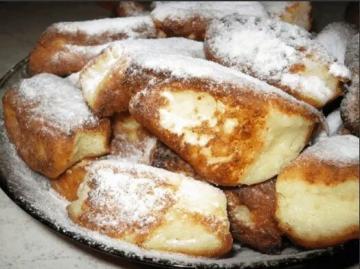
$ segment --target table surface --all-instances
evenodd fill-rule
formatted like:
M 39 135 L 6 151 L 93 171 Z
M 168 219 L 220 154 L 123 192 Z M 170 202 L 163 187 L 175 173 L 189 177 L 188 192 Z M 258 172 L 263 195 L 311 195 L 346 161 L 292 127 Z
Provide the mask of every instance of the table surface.
M 132 269 L 147 268 L 142 265 L 138 265 L 102 254 L 76 243 L 53 231 L 27 214 L 8 198 L 0 188 L 0 268 L 53 268 L 84 268 L 95 269 L 100 268 L 104 269 L 117 268 Z M 93 3 L 68 3 L 64 2 L 50 3 L 0 3 L 0 77 L 4 74 L 17 62 L 28 55 L 42 31 L 50 24 L 57 21 L 78 20 L 105 17 L 109 16 L 110 12 Z M 354 261 L 359 258 L 352 252 L 341 257 L 323 260 L 294 268 L 319 268 L 325 266 L 325 268 L 355 268 Z

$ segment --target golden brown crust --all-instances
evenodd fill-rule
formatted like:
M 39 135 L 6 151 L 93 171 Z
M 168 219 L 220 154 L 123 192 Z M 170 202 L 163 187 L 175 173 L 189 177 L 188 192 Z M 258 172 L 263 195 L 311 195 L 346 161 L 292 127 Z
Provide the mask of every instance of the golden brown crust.
M 352 137 L 353 142 L 358 138 L 351 136 L 337 136 L 319 142 L 312 147 L 306 150 L 293 162 L 284 168 L 278 176 L 276 186 L 276 210 L 275 216 L 278 221 L 280 230 L 282 231 L 296 244 L 306 248 L 320 248 L 333 246 L 359 237 L 358 211 L 359 197 L 358 189 L 359 183 L 359 164 L 354 160 L 348 160 L 355 150 L 351 149 L 340 148 L 339 142 L 335 143 L 335 139 L 346 141 Z M 335 149 L 331 153 L 336 155 L 332 159 L 327 156 L 330 153 L 324 150 L 319 152 L 310 151 L 320 144 L 324 147 L 334 145 Z M 354 142 L 353 146 L 357 146 Z
M 276 105 L 280 110 L 289 115 L 298 113 L 313 122 L 317 121 L 315 115 L 299 106 L 288 104 L 271 95 L 265 97 L 250 91 L 237 91 L 235 87 L 224 84 L 214 84 L 209 81 L 200 79 L 196 80 L 180 81 L 175 80 L 147 87 L 145 95 L 138 94 L 137 99 L 130 108 L 130 112 L 139 122 L 153 133 L 163 142 L 178 154 L 191 165 L 200 176 L 208 180 L 217 184 L 230 186 L 239 185 L 238 180 L 243 174 L 256 157 L 264 142 L 261 136 L 262 131 L 265 127 L 266 116 L 268 112 L 270 104 Z M 214 156 L 228 156 L 232 154 L 239 154 L 230 161 L 219 165 L 207 165 L 207 159 L 201 153 L 202 148 L 186 143 L 179 143 L 179 137 L 160 126 L 160 121 L 159 108 L 167 104 L 166 99 L 160 94 L 165 89 L 171 89 L 172 92 L 180 92 L 184 90 L 190 90 L 197 93 L 210 92 L 215 99 L 227 104 L 229 108 L 221 118 L 220 126 L 228 118 L 241 117 L 241 125 L 237 126 L 233 132 L 229 134 L 223 133 L 215 135 L 218 139 L 209 142 Z M 202 134 L 213 134 L 214 128 L 203 123 L 201 127 L 194 129 Z M 309 139 L 313 130 L 310 127 L 307 137 Z M 267 98 L 265 103 L 263 98 Z
M 136 1 L 120 1 L 116 8 L 116 14 L 120 17 L 125 17 L 138 15 L 145 14 L 151 10 L 150 6 L 152 2 Z
M 200 41 L 204 40 L 206 30 L 209 20 L 205 18 L 198 16 L 193 16 L 190 20 L 186 20 L 180 21 L 167 18 L 165 20 L 161 21 L 154 19 L 155 25 L 159 32 L 163 32 L 168 37 L 184 37 Z
M 317 100 L 310 96 L 307 96 L 285 85 L 282 85 L 281 83 L 268 80 L 266 82 L 284 91 L 293 96 L 299 100 L 303 101 L 319 109 L 325 106 Z M 223 65 L 228 66 L 225 60 L 220 57 L 217 57 L 212 51 L 208 44 L 204 42 L 204 50 L 206 59 L 219 63 Z M 342 81 L 338 80 L 333 95 L 326 103 L 329 103 L 338 97 L 342 95 L 343 91 L 342 89 L 343 85 Z M 300 73 L 304 70 L 305 66 L 297 64 L 290 68 L 291 73 L 295 74 Z M 255 74 L 248 70 L 248 74 L 252 76 L 256 77 Z
M 228 203 L 228 211 L 232 234 L 234 238 L 242 244 L 250 246 L 250 247 L 265 253 L 272 253 L 278 251 L 282 244 L 282 234 L 279 229 L 274 215 L 275 211 L 275 179 L 251 186 L 243 187 L 225 191 Z M 242 214 L 241 210 L 244 210 L 249 213 L 248 218 Z
M 151 161 L 151 166 L 164 169 L 170 171 L 183 174 L 192 177 L 197 178 L 199 177 L 191 166 L 173 151 L 165 145 L 159 141 L 158 141 L 156 146 L 152 154 Z
M 45 72 L 50 73 L 56 74 L 60 76 L 63 76 L 80 71 L 96 54 L 92 53 L 82 53 L 71 49 L 71 47 L 66 47 L 68 44 L 66 39 L 62 37 L 57 37 L 51 42 L 43 42 L 39 41 L 35 48 L 31 52 L 29 57 L 28 72 L 31 74 L 36 74 Z M 92 49 L 90 48 L 83 47 L 79 49 Z
M 92 135 L 101 135 L 105 140 L 104 151 L 95 153 L 93 156 L 97 156 L 105 154 L 109 151 L 108 144 L 110 137 L 110 123 L 108 119 L 102 119 L 95 125 L 85 126 L 75 131 L 68 135 L 60 132 L 40 119 L 36 120 L 29 120 L 32 116 L 29 108 L 33 105 L 30 103 L 25 103 L 19 104 L 17 94 L 15 90 L 8 90 L 3 98 L 4 116 L 5 125 L 10 139 L 15 145 L 19 154 L 22 158 L 33 170 L 41 173 L 51 178 L 56 178 L 61 174 L 69 167 L 83 157 L 82 152 L 78 152 L 76 144 L 80 138 L 79 135 L 85 134 Z M 49 132 L 41 131 L 45 127 L 53 131 Z M 93 157 L 90 155 L 87 157 Z
M 56 191 L 62 196 L 69 201 L 74 201 L 78 199 L 77 192 L 80 185 L 83 181 L 86 173 L 86 167 L 90 165 L 94 159 L 89 158 L 81 161 L 73 166 L 69 168 L 61 175 L 55 180 L 51 181 L 52 188 Z

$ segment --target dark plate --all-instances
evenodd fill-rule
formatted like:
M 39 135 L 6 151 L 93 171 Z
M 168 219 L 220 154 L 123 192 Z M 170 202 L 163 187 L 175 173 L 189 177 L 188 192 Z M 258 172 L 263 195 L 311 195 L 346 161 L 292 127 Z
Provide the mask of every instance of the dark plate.
M 313 250 L 304 250 L 291 246 L 286 247 L 279 255 L 266 255 L 236 244 L 230 254 L 220 259 L 199 258 L 156 251 L 148 251 L 131 244 L 112 239 L 95 232 L 84 229 L 72 223 L 67 216 L 65 208 L 68 203 L 52 191 L 46 178 L 36 173 L 32 172 L 18 156 L 12 144 L 8 142 L 3 122 L 2 104 L 0 107 L 0 186 L 12 200 L 33 217 L 58 232 L 85 245 L 107 254 L 128 259 L 132 261 L 154 266 L 177 268 L 243 268 L 270 267 L 300 263 L 321 256 L 333 254 L 338 248 L 332 248 Z M 12 68 L 0 81 L 0 98 L 2 98 L 5 90 L 22 78 L 27 77 L 26 68 L 28 59 L 24 59 Z

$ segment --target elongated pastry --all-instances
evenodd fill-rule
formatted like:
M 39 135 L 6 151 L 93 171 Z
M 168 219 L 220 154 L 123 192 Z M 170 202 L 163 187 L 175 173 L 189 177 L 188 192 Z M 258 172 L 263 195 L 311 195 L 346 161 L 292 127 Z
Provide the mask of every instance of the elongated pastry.
M 152 38 L 156 37 L 156 31 L 153 22 L 149 16 L 136 16 L 138 17 L 118 18 L 111 18 L 96 20 L 73 22 L 66 22 L 56 23 L 47 28 L 40 38 L 30 55 L 28 69 L 31 74 L 35 74 L 45 72 L 52 73 L 63 76 L 78 71 L 92 58 L 97 55 L 108 45 L 107 43 L 121 39 Z
M 87 228 L 98 231 L 111 237 L 139 245 L 143 248 L 182 253 L 195 256 L 216 257 L 227 253 L 232 248 L 232 239 L 229 230 L 229 223 L 226 210 L 226 197 L 222 191 L 207 184 L 182 175 L 144 165 L 105 160 L 94 162 L 89 168 L 84 182 L 80 187 L 78 193 L 79 199 L 73 202 L 68 208 L 69 217 L 76 223 Z
M 31 78 L 22 80 L 19 85 L 12 89 L 8 90 L 3 98 L 4 116 L 5 125 L 10 139 L 15 145 L 18 153 L 30 168 L 50 178 L 56 178 L 69 167 L 83 158 L 103 155 L 109 152 L 110 122 L 106 119 L 99 119 L 93 115 L 82 98 L 81 91 L 65 79 L 49 74 L 40 74 Z
M 345 58 L 345 63 L 350 69 L 352 73 L 352 79 L 351 84 L 347 87 L 347 91 L 343 100 L 342 101 L 340 106 L 341 116 L 344 122 L 344 126 L 351 131 L 351 133 L 359 137 L 360 135 L 360 117 L 359 108 L 360 104 L 359 99 L 359 40 L 359 33 L 352 37 L 347 47 Z
M 279 229 L 275 217 L 275 180 L 273 179 L 262 183 L 250 186 L 242 187 L 230 190 L 226 190 L 225 194 L 227 198 L 227 205 L 232 235 L 240 244 L 250 246 L 250 247 L 265 253 L 272 253 L 280 250 L 282 243 L 282 233 Z
M 202 42 L 198 42 L 182 38 L 166 38 L 168 39 L 127 40 L 119 42 L 115 45 L 107 49 L 100 55 L 88 64 L 80 74 L 80 82 L 83 94 L 89 106 L 97 115 L 104 116 L 110 116 L 117 112 L 128 111 L 128 104 L 131 96 L 144 87 L 155 77 L 150 73 L 139 72 L 137 64 L 138 54 L 148 55 L 154 59 L 152 55 L 156 54 L 156 60 L 160 61 L 164 54 L 170 54 L 183 55 L 200 58 L 204 58 Z
M 316 124 L 320 120 L 318 112 L 310 106 L 299 101 L 282 91 L 254 78 L 209 61 L 181 56 L 168 55 L 157 59 L 143 61 L 153 73 L 157 72 L 162 75 L 163 82 L 149 85 L 132 98 L 130 105 L 130 113 L 144 126 L 191 165 L 200 176 L 216 184 L 224 185 L 255 184 L 270 178 L 277 174 L 282 166 L 288 163 L 298 155 L 301 150 L 307 143 Z
M 166 36 L 180 36 L 197 40 L 203 40 L 207 26 L 214 19 L 223 17 L 234 13 L 243 15 L 264 16 L 268 16 L 263 6 L 258 2 L 232 1 L 234 2 L 207 1 L 189 2 L 177 1 L 175 2 L 156 2 L 156 6 L 151 14 L 157 29 Z
M 128 162 L 145 164 L 164 169 L 196 178 L 198 177 L 190 165 L 183 160 L 175 153 L 157 139 L 138 123 L 128 112 L 116 114 L 112 120 L 112 132 L 113 136 L 110 147 L 110 154 L 100 159 L 118 160 L 120 159 Z M 86 159 L 74 165 L 56 179 L 51 182 L 53 188 L 62 196 L 68 200 L 72 201 L 77 199 L 77 189 L 83 181 L 86 173 L 87 167 L 96 159 Z
M 311 28 L 312 23 L 311 12 L 312 7 L 310 1 L 262 1 L 261 3 L 263 4 L 266 10 L 269 14 L 270 18 L 279 19 L 286 22 L 297 25 L 304 28 L 309 31 Z
M 276 217 L 282 231 L 298 245 L 308 248 L 319 248 L 331 246 L 359 237 L 359 138 L 350 135 L 334 136 L 323 140 L 308 148 L 293 162 L 279 174 L 276 184 Z
M 208 29 L 204 45 L 206 55 L 208 59 L 218 62 L 224 65 L 246 73 L 265 81 L 314 106 L 320 108 L 342 94 L 342 83 L 350 79 L 350 72 L 345 66 L 335 61 L 319 43 L 315 41 L 309 33 L 300 27 L 283 22 L 264 18 L 244 17 L 232 15 L 213 22 Z

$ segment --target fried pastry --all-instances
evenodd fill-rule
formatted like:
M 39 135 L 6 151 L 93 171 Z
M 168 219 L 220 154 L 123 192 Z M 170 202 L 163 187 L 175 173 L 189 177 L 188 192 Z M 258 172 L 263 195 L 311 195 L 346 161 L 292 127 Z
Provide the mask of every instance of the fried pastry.
M 297 25 L 304 28 L 309 31 L 311 28 L 312 23 L 311 12 L 312 7 L 310 2 L 306 1 L 264 1 L 260 3 L 262 3 L 269 14 L 270 18 L 279 19 L 285 22 Z
M 182 38 L 167 38 L 165 39 L 129 40 L 122 41 L 107 49 L 100 55 L 88 64 L 80 74 L 80 82 L 83 94 L 89 106 L 97 115 L 104 116 L 110 116 L 117 112 L 127 111 L 130 98 L 138 91 L 144 88 L 154 77 L 151 72 L 140 72 L 138 65 L 140 64 L 138 55 L 143 54 L 150 59 L 160 61 L 164 54 L 172 54 L 183 55 L 200 58 L 204 58 L 202 42 L 198 42 Z
M 80 185 L 83 181 L 86 174 L 86 169 L 95 159 L 88 158 L 81 161 L 69 168 L 55 180 L 51 180 L 51 185 L 53 189 L 68 201 L 74 201 L 78 199 L 77 195 L 77 191 Z
M 113 127 L 113 138 L 111 142 L 111 154 L 114 156 L 129 160 L 130 162 L 134 162 L 146 164 L 159 168 L 174 172 L 181 173 L 188 176 L 195 177 L 197 176 L 191 166 L 183 160 L 174 152 L 161 142 L 153 135 L 151 134 L 134 119 L 128 112 L 115 114 L 112 125 Z
M 30 55 L 28 69 L 30 74 L 35 74 L 45 72 L 52 73 L 63 76 L 78 71 L 92 58 L 97 55 L 108 45 L 107 43 L 121 39 L 152 38 L 156 37 L 156 31 L 153 22 L 149 16 L 136 16 L 138 17 L 118 18 L 111 18 L 96 20 L 73 22 L 66 22 L 56 23 L 47 28 L 40 38 Z
M 231 232 L 235 240 L 239 241 L 241 245 L 247 245 L 254 249 L 267 253 L 274 253 L 281 249 L 282 241 L 282 234 L 278 228 L 275 218 L 275 180 L 274 179 L 255 185 L 242 187 L 230 190 L 225 190 L 225 194 L 227 198 L 227 205 L 231 229 Z
M 240 1 L 228 2 L 211 1 L 187 2 L 177 1 L 175 2 L 156 2 L 156 5 L 151 15 L 158 31 L 163 33 L 166 36 L 179 36 L 197 40 L 203 40 L 206 29 L 211 20 L 229 15 L 234 13 L 243 15 L 264 16 L 268 16 L 263 6 L 257 2 L 244 2 Z
M 279 173 L 276 184 L 276 216 L 281 230 L 295 243 L 306 248 L 320 248 L 327 247 L 342 243 L 348 240 L 358 238 L 359 234 L 359 138 L 350 135 L 334 136 L 323 140 L 308 148 L 293 162 Z
M 136 16 L 147 15 L 151 12 L 150 11 L 151 2 L 137 1 L 120 1 L 117 6 L 116 9 L 116 14 L 120 17 Z
M 111 142 L 111 154 L 128 160 L 131 162 L 147 164 L 151 164 L 152 156 L 157 144 L 157 138 L 152 135 L 137 122 L 134 118 L 130 116 L 128 112 L 120 113 L 115 115 L 113 121 L 112 125 L 113 133 L 113 138 Z
M 68 206 L 69 217 L 76 223 L 86 228 L 98 231 L 111 237 L 133 243 L 146 249 L 150 249 L 188 254 L 195 256 L 216 257 L 227 253 L 232 247 L 232 239 L 229 229 L 229 223 L 226 210 L 226 197 L 222 191 L 207 184 L 179 174 L 169 172 L 165 170 L 139 164 L 134 164 L 117 161 L 102 160 L 94 162 L 88 169 L 85 180 L 78 190 L 78 199 Z
M 31 78 L 22 80 L 18 86 L 7 91 L 3 98 L 4 116 L 5 126 L 10 139 L 15 145 L 18 153 L 30 168 L 50 178 L 56 178 L 69 167 L 84 158 L 103 155 L 109 152 L 110 124 L 107 119 L 99 119 L 93 115 L 82 98 L 81 91 L 66 80 L 50 74 L 40 74 Z
M 352 79 L 351 84 L 347 87 L 347 91 L 343 100 L 342 101 L 340 106 L 341 116 L 344 122 L 344 126 L 351 131 L 351 133 L 359 137 L 360 135 L 360 125 L 359 104 L 360 106 L 359 97 L 359 33 L 352 37 L 347 47 L 345 58 L 345 64 L 348 66 L 352 73 Z
M 282 165 L 286 164 L 296 157 L 308 141 L 315 126 L 320 120 L 320 115 L 315 109 L 303 102 L 299 101 L 282 91 L 254 78 L 209 61 L 187 57 L 168 55 L 152 61 L 145 61 L 147 67 L 164 75 L 163 82 L 149 85 L 130 100 L 130 112 L 140 123 L 191 165 L 198 175 L 216 184 L 233 186 L 241 184 L 255 184 L 271 178 L 278 173 Z
M 271 19 L 232 15 L 215 21 L 209 26 L 204 43 L 205 53 L 208 59 L 212 60 L 265 81 L 314 106 L 320 108 L 342 94 L 342 83 L 350 79 L 350 72 L 345 66 L 335 61 L 320 44 L 313 39 L 310 33 L 297 26 Z
M 347 45 L 352 36 L 356 33 L 356 30 L 350 25 L 344 22 L 335 22 L 329 24 L 317 35 L 316 40 L 321 43 L 332 56 L 340 63 L 344 64 Z

